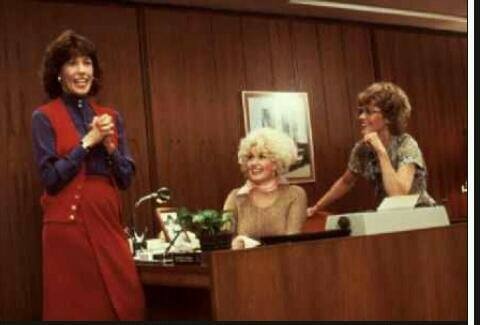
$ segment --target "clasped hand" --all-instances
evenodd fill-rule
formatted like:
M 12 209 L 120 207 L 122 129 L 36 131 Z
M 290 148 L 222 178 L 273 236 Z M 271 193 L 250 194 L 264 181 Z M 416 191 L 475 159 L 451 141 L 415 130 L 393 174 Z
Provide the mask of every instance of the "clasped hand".
M 114 125 L 113 118 L 107 114 L 102 115 L 94 117 L 90 125 L 90 130 L 81 141 L 88 147 L 95 145 L 103 141 L 104 144 L 108 152 L 111 153 L 116 149 L 116 147 L 111 136 L 114 134 Z

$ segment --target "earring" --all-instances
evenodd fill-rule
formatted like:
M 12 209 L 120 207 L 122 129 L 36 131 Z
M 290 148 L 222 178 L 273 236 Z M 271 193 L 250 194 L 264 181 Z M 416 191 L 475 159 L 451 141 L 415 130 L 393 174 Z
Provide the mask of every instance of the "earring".
M 57 79 L 60 83 L 62 79 L 61 80 L 61 76 L 58 76 Z

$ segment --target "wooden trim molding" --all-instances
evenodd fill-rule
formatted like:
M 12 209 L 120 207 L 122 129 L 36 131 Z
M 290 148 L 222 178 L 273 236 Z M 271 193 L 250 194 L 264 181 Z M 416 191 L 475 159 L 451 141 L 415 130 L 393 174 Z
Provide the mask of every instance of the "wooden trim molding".
M 420 0 L 416 1 L 396 0 L 351 0 L 345 1 L 337 0 L 333 1 L 315 0 L 219 0 L 125 0 L 126 2 L 156 5 L 168 5 L 248 12 L 267 13 L 294 16 L 314 17 L 380 24 L 411 27 L 467 33 L 467 0 Z

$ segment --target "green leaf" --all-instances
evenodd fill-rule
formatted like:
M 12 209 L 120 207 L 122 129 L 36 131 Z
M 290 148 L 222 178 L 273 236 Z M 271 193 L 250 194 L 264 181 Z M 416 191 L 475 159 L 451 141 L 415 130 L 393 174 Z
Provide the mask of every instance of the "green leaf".
M 231 230 L 233 218 L 233 211 L 220 211 L 213 209 L 209 209 L 199 210 L 193 213 L 183 206 L 177 210 L 177 217 L 181 226 L 186 230 L 192 231 L 198 235 L 202 233 L 211 235 L 215 235 L 222 231 L 227 231 Z

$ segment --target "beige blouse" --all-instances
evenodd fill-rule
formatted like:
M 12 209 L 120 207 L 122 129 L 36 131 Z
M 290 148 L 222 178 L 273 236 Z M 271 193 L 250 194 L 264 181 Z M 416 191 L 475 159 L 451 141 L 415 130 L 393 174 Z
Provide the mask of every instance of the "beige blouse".
M 306 193 L 303 188 L 295 185 L 279 185 L 279 194 L 273 204 L 264 208 L 260 208 L 254 205 L 247 194 L 237 195 L 239 188 L 232 190 L 225 201 L 224 210 L 234 210 L 234 220 L 233 231 L 238 235 L 244 235 L 255 238 L 267 236 L 293 234 L 300 232 L 306 218 L 307 198 Z

